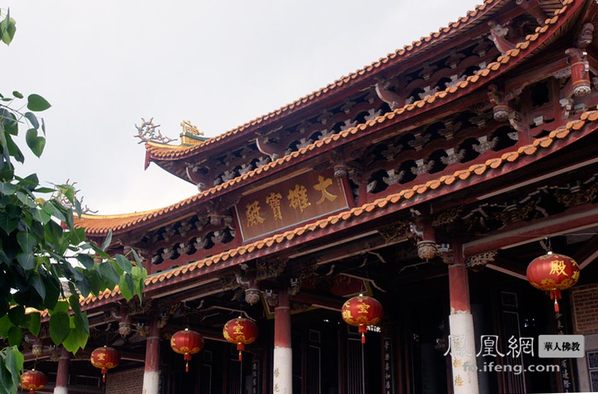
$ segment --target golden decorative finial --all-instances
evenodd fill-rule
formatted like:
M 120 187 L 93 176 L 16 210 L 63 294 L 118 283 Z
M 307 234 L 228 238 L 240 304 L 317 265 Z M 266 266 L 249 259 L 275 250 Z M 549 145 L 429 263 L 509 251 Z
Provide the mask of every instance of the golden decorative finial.
M 199 135 L 203 136 L 205 134 L 199 130 L 197 126 L 193 125 L 190 120 L 185 120 L 180 123 L 183 133 L 195 135 Z

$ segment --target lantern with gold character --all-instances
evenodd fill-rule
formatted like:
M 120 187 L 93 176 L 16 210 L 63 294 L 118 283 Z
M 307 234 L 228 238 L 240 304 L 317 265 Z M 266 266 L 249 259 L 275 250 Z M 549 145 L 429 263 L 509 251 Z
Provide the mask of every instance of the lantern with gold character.
M 36 391 L 44 388 L 48 381 L 46 376 L 43 372 L 33 369 L 24 372 L 21 376 L 21 387 L 25 390 L 32 394 Z
M 363 346 L 365 343 L 365 334 L 367 331 L 367 326 L 379 324 L 383 316 L 383 309 L 381 303 L 374 298 L 360 294 L 360 295 L 349 299 L 342 305 L 342 318 L 347 324 L 358 327 L 358 330 L 361 335 L 361 342 Z
M 189 361 L 192 359 L 192 355 L 202 351 L 204 344 L 203 337 L 197 332 L 186 328 L 186 329 L 178 331 L 171 337 L 170 343 L 171 347 L 175 352 L 183 355 L 185 362 L 185 372 L 189 372 Z
M 117 367 L 120 361 L 120 356 L 119 352 L 115 349 L 111 347 L 105 346 L 97 348 L 92 351 L 91 355 L 90 360 L 92 364 L 95 368 L 101 369 L 102 377 L 102 382 L 106 382 L 106 374 L 108 370 Z
M 257 337 L 257 325 L 251 320 L 240 317 L 230 320 L 223 326 L 223 337 L 230 343 L 237 345 L 237 348 L 239 356 L 239 361 L 242 361 L 242 353 L 245 349 L 245 345 L 249 345 L 255 341 Z
M 558 301 L 561 297 L 561 291 L 568 289 L 575 285 L 579 279 L 580 271 L 578 264 L 570 257 L 561 254 L 557 254 L 550 251 L 545 255 L 536 258 L 527 266 L 527 278 L 531 285 L 541 290 L 549 292 L 551 300 L 554 300 L 554 307 L 555 313 L 559 313 L 559 306 Z

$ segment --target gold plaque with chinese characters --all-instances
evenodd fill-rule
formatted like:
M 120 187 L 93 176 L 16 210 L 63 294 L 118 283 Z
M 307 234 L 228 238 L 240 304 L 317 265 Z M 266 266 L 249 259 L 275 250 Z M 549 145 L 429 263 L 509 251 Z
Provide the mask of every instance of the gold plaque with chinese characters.
M 310 171 L 244 196 L 235 207 L 242 235 L 244 241 L 251 240 L 284 230 L 302 223 L 331 214 L 349 207 L 342 180 L 334 177 L 332 169 L 328 171 Z

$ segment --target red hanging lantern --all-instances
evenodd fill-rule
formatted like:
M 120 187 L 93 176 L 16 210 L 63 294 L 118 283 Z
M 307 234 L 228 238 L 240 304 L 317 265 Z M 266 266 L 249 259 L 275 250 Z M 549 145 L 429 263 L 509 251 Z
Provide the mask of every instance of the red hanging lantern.
M 351 298 L 344 303 L 342 307 L 342 315 L 343 319 L 347 324 L 358 327 L 359 334 L 360 332 L 362 345 L 365 344 L 365 335 L 368 325 L 375 325 L 379 323 L 383 316 L 383 309 L 381 303 L 374 298 L 360 294 L 359 296 Z
M 102 377 L 102 382 L 105 383 L 106 379 L 106 374 L 108 370 L 117 367 L 120 361 L 120 355 L 118 351 L 111 347 L 109 347 L 105 346 L 97 348 L 92 351 L 91 355 L 90 360 L 92 364 L 95 368 L 101 369 Z
M 33 369 L 24 372 L 21 376 L 21 386 L 24 390 L 28 390 L 31 394 L 35 393 L 36 390 L 40 390 L 44 388 L 48 381 L 46 375 L 40 371 Z
M 189 362 L 192 358 L 192 355 L 202 351 L 204 344 L 203 337 L 197 332 L 186 328 L 186 329 L 178 331 L 171 337 L 170 345 L 174 352 L 184 355 L 185 364 L 185 372 L 189 372 Z
M 251 320 L 240 317 L 237 318 L 230 320 L 223 326 L 223 336 L 229 343 L 236 344 L 239 356 L 239 361 L 242 361 L 242 353 L 245 349 L 245 345 L 249 345 L 255 341 L 257 337 L 257 325 Z
M 554 307 L 555 313 L 559 313 L 559 306 L 558 301 L 561 297 L 561 290 L 565 290 L 570 288 L 576 284 L 579 278 L 580 272 L 578 264 L 571 258 L 564 255 L 548 252 L 547 254 L 536 258 L 527 266 L 527 278 L 531 285 L 541 290 L 549 292 L 551 300 L 554 300 Z

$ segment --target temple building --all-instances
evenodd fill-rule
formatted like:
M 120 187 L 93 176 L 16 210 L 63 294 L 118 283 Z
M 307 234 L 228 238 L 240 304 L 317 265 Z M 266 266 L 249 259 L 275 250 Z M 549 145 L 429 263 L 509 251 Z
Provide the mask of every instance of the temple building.
M 81 307 L 90 317 L 91 336 L 87 349 L 74 356 L 45 344 L 36 365 L 49 377 L 46 393 L 94 393 L 309 394 L 506 393 L 598 391 L 598 132 L 598 49 L 595 28 L 598 17 L 598 3 L 587 0 L 487 0 L 459 20 L 304 97 L 213 138 L 205 138 L 194 125 L 184 121 L 180 141 L 165 141 L 149 121 L 140 126 L 140 135 L 147 135 L 145 166 L 156 165 L 184 181 L 197 185 L 198 193 L 169 207 L 123 215 L 84 215 L 78 222 L 90 238 L 101 243 L 111 231 L 113 252 L 140 251 L 148 273 L 142 302 L 125 302 L 118 290 L 82 299 Z M 576 260 L 577 266 L 552 259 L 549 275 L 560 275 L 569 285 L 549 293 L 531 286 L 526 271 L 529 263 L 550 251 Z M 543 358 L 539 335 L 578 334 L 585 340 L 578 356 L 567 358 Z M 361 294 L 368 302 L 359 305 L 364 312 L 378 310 L 372 299 L 379 301 L 385 315 L 358 328 L 344 322 L 351 312 L 341 312 L 344 302 Z M 238 348 L 222 335 L 226 322 L 240 317 L 256 324 L 257 336 Z M 92 350 L 106 345 L 118 351 L 120 364 L 107 372 L 106 384 L 89 361 Z M 183 330 L 203 336 L 203 348 L 188 360 L 171 349 L 174 334 Z M 184 340 L 197 345 L 197 338 L 183 334 Z

